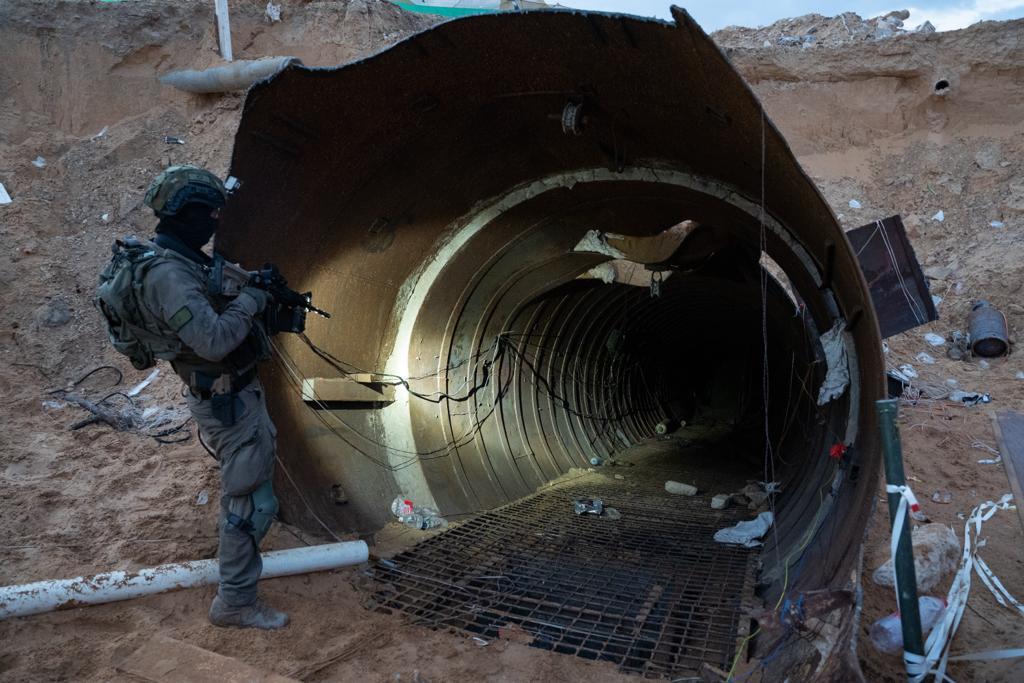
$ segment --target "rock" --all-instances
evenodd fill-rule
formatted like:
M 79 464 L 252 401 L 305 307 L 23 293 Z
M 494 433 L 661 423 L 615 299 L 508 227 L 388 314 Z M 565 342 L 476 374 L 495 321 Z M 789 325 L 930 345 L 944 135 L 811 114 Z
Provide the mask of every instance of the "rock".
M 959 562 L 961 553 L 960 541 L 951 528 L 939 523 L 932 523 L 915 528 L 912 534 L 912 541 L 918 589 L 921 592 L 928 592 L 935 588 L 944 576 L 955 570 Z M 891 558 L 873 572 L 872 579 L 877 585 L 894 587 L 894 572 Z
M 727 507 L 731 501 L 732 497 L 730 494 L 716 494 L 712 499 L 710 504 L 712 509 L 723 509 Z
M 922 271 L 927 278 L 935 280 L 943 280 L 948 278 L 953 272 L 953 267 L 948 265 L 946 266 L 931 266 L 927 267 Z
M 926 21 L 914 29 L 915 32 L 927 35 L 931 34 L 936 32 L 936 29 L 930 21 Z
M 757 484 L 748 484 L 740 493 L 749 500 L 748 509 L 756 509 L 766 502 L 769 494 L 765 491 Z
M 670 480 L 665 482 L 665 490 L 670 493 L 679 495 L 690 496 L 696 495 L 698 489 L 691 485 Z
M 1019 214 L 1024 213 L 1024 178 L 1018 178 L 1008 183 L 1009 194 L 1003 202 L 1001 207 L 1003 215 L 1010 214 Z
M 998 143 L 990 143 L 981 147 L 975 155 L 974 159 L 977 166 L 984 170 L 998 170 L 1000 167 L 1000 151 Z
M 125 193 L 122 197 L 118 208 L 117 215 L 123 217 L 127 215 L 132 211 L 140 207 L 142 202 L 142 198 L 143 197 L 129 193 Z
M 72 318 L 71 310 L 65 301 L 59 299 L 55 299 L 39 307 L 36 311 L 36 318 L 40 324 L 49 327 L 57 327 L 67 324 Z

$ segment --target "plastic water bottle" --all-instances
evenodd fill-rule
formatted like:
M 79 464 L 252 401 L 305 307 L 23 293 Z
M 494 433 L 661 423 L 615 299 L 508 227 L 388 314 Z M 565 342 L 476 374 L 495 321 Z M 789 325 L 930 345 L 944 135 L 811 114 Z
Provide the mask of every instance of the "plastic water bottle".
M 899 612 L 895 612 L 876 621 L 870 628 L 870 638 L 876 649 L 887 654 L 900 654 L 904 648 L 901 622 Z M 945 599 L 931 596 L 919 596 L 919 608 L 923 635 L 926 636 L 939 620 L 947 607 Z
M 415 506 L 411 500 L 398 496 L 394 500 L 391 506 L 391 510 L 401 523 L 411 528 L 423 530 L 447 527 L 447 521 L 431 508 Z

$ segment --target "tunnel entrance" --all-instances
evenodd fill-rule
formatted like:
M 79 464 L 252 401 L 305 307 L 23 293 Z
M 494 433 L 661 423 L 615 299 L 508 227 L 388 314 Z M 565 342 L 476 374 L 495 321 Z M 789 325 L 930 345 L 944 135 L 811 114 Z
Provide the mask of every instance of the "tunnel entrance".
M 564 530 L 585 558 L 595 556 L 604 537 L 632 553 L 633 566 L 668 567 L 629 540 L 654 549 L 663 534 L 679 552 L 736 553 L 703 543 L 733 515 L 753 515 L 752 510 L 711 511 L 707 498 L 667 498 L 663 479 L 700 465 L 693 482 L 707 495 L 729 492 L 752 481 L 778 484 L 770 501 L 775 521 L 757 557 L 760 566 L 750 592 L 767 609 L 754 646 L 786 649 L 785 663 L 813 662 L 815 676 L 857 677 L 851 648 L 860 547 L 880 468 L 874 402 L 885 389 L 878 324 L 856 256 L 829 208 L 731 64 L 685 12 L 675 9 L 671 23 L 576 11 L 501 14 L 448 21 L 358 63 L 327 70 L 291 66 L 249 91 L 231 162 L 234 191 L 225 210 L 216 248 L 247 265 L 275 261 L 299 291 L 310 291 L 332 319 L 310 319 L 306 338 L 278 336 L 276 369 L 263 374 L 282 464 L 275 486 L 286 518 L 303 526 L 372 534 L 391 519 L 389 504 L 399 494 L 463 523 L 407 559 L 435 582 L 453 578 L 429 557 L 429 548 L 489 547 L 487 527 L 518 530 L 507 546 L 536 564 L 556 567 L 560 545 L 529 545 Z M 670 655 L 650 633 L 657 622 L 625 609 L 610 617 L 632 625 L 639 647 L 679 661 L 661 671 L 728 660 L 728 650 L 701 640 L 688 655 L 682 643 L 693 635 L 669 635 Z M 676 600 L 687 575 L 702 577 L 701 561 L 677 562 L 678 575 L 649 579 L 666 597 L 630 596 L 652 610 L 692 609 L 688 628 L 701 628 L 700 603 Z M 585 484 L 628 511 L 618 522 L 578 519 L 563 506 L 572 486 Z M 803 640 L 779 613 L 786 599 L 819 600 L 828 638 Z M 496 573 L 467 557 L 462 589 L 481 576 L 510 576 L 512 593 L 528 592 L 532 575 L 510 552 Z M 395 575 L 380 599 L 413 614 L 461 609 L 457 588 L 447 604 L 416 602 Z M 564 481 L 599 462 L 638 457 L 620 481 L 602 464 L 592 480 Z M 634 655 L 578 638 L 565 644 L 596 657 L 614 654 L 623 666 Z M 320 381 L 365 389 L 327 405 L 313 390 Z M 725 626 L 742 633 L 748 609 L 718 604 Z M 525 602 L 504 605 L 540 645 L 553 635 L 520 621 Z M 641 449 L 672 443 L 676 450 L 645 460 Z M 540 602 L 565 602 L 555 591 Z M 698 590 L 714 601 L 714 586 Z
M 730 200 L 710 182 L 698 188 L 688 175 L 663 172 L 655 181 L 593 171 L 582 181 L 545 179 L 543 193 L 520 188 L 482 207 L 429 259 L 408 303 L 389 365 L 412 380 L 407 410 L 381 415 L 388 443 L 410 443 L 427 455 L 409 467 L 423 482 L 402 485 L 418 501 L 428 492 L 432 503 L 447 516 L 488 511 L 519 500 L 570 471 L 588 468 L 668 432 L 717 454 L 704 469 L 711 479 L 736 477 L 738 487 L 709 493 L 731 493 L 754 481 L 779 492 L 769 500 L 777 522 L 765 545 L 772 560 L 764 571 L 765 594 L 783 592 L 783 579 L 833 503 L 840 462 L 829 457 L 830 447 L 848 441 L 851 390 L 819 405 L 819 390 L 830 370 L 813 311 L 827 309 L 829 299 L 814 288 L 808 300 L 797 295 L 800 270 L 790 277 L 779 262 L 800 264 L 800 250 L 785 245 L 767 221 L 761 225 L 756 207 Z M 406 453 L 398 453 L 393 463 L 407 465 Z M 706 492 L 708 483 L 690 481 Z

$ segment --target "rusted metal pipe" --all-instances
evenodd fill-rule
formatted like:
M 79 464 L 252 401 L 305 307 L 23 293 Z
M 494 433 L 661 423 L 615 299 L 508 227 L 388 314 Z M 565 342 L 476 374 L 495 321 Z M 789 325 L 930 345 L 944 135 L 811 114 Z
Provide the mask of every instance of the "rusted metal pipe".
M 1009 337 L 1007 321 L 1005 315 L 993 307 L 989 302 L 982 300 L 974 304 L 968 318 L 968 325 L 972 350 L 975 355 L 985 357 L 1000 357 L 1006 355 L 1009 350 Z

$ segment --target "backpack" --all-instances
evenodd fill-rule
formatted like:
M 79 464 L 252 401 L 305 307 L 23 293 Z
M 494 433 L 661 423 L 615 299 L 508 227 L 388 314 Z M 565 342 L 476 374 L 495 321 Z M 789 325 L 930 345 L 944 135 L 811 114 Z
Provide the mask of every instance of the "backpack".
M 128 237 L 123 240 L 117 240 L 112 246 L 113 257 L 101 274 L 94 301 L 106 321 L 108 337 L 116 350 L 129 358 L 135 369 L 143 370 L 154 366 L 157 359 L 172 360 L 183 347 L 174 332 L 146 311 L 142 302 L 142 287 L 147 272 L 162 260 L 165 251 L 150 243 L 141 241 L 134 237 Z

